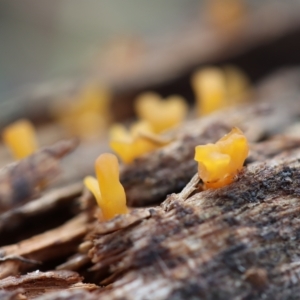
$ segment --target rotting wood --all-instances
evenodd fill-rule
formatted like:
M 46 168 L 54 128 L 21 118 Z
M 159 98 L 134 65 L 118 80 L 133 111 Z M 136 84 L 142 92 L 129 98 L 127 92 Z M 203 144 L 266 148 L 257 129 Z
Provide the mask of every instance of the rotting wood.
M 95 221 L 91 227 L 92 228 L 98 227 L 97 234 L 112 232 L 117 232 L 122 229 L 140 222 L 144 219 L 148 219 L 151 215 L 151 211 L 146 210 L 142 209 L 132 209 L 126 218 L 121 217 L 123 216 L 118 216 L 112 220 L 102 223 Z M 94 234 L 94 230 L 85 237 L 85 241 L 79 245 L 78 250 L 79 253 L 70 258 L 64 263 L 55 269 L 62 270 L 64 269 L 77 271 L 80 268 L 87 265 L 91 261 L 88 255 L 88 251 L 92 248 L 93 244 L 90 240 Z M 107 264 L 104 265 L 107 266 Z
M 12 209 L 7 211 L 0 215 L 0 235 L 3 231 L 12 230 L 16 230 L 22 226 L 24 226 L 29 219 L 45 212 L 50 212 L 56 207 L 65 202 L 69 202 L 73 200 L 81 194 L 83 186 L 81 182 L 55 189 L 49 192 L 37 199 L 31 201 L 21 206 Z
M 40 295 L 50 292 L 62 290 L 64 291 L 69 289 L 76 290 L 86 290 L 90 291 L 98 289 L 98 287 L 92 284 L 83 284 L 82 279 L 77 273 L 70 271 L 54 271 L 44 272 L 37 271 L 30 273 L 17 277 L 11 276 L 4 279 L 0 280 L 0 289 L 6 291 L 13 291 L 21 287 L 22 289 L 22 293 L 26 298 L 24 299 L 31 299 L 35 298 Z
M 300 267 L 298 250 L 300 221 L 299 215 L 300 207 L 300 151 L 296 150 L 278 158 L 248 165 L 233 184 L 223 188 L 194 193 L 197 186 L 197 177 L 194 178 L 192 184 L 180 194 L 173 194 L 157 208 L 147 209 L 152 216 L 115 232 L 105 233 L 105 228 L 99 224 L 95 229 L 93 242 L 94 246 L 90 253 L 94 266 L 94 271 L 100 272 L 107 263 L 110 269 L 110 276 L 101 283 L 109 285 L 100 292 L 101 299 L 148 299 L 149 295 L 154 299 L 188 299 L 192 296 L 196 299 L 267 299 L 289 299 L 299 294 L 300 288 L 298 276 Z M 126 214 L 120 218 L 129 218 Z
M 296 106 L 299 96 L 295 93 L 286 98 L 286 102 L 282 102 L 281 94 L 274 99 L 239 106 L 239 107 L 221 111 L 206 117 L 187 122 L 181 126 L 179 130 L 172 133 L 175 135 L 175 141 L 169 145 L 136 159 L 133 163 L 123 166 L 120 177 L 125 189 L 129 205 L 134 206 L 144 206 L 162 201 L 167 194 L 180 191 L 189 181 L 197 170 L 197 165 L 194 159 L 194 148 L 198 145 L 216 141 L 225 134 L 229 132 L 231 128 L 236 126 L 242 129 L 250 141 L 255 142 L 265 135 L 269 135 L 291 124 L 298 116 L 300 110 Z
M 154 299 L 188 299 L 192 297 L 200 299 L 285 299 L 299 293 L 298 281 L 299 267 L 298 257 L 299 205 L 300 163 L 299 139 L 284 134 L 280 136 L 273 136 L 262 142 L 252 144 L 252 154 L 244 170 L 232 185 L 215 191 L 201 191 L 198 176 L 191 173 L 191 181 L 187 183 L 181 193 L 169 196 L 160 207 L 144 208 L 133 210 L 127 215 L 117 217 L 109 222 L 101 223 L 91 217 L 91 212 L 87 211 L 58 228 L 13 245 L 2 247 L 0 269 L 1 275 L 25 273 L 38 259 L 44 263 L 54 258 L 76 253 L 73 259 L 57 267 L 62 270 L 69 268 L 78 269 L 85 267 L 83 271 L 98 275 L 104 288 L 79 282 L 56 291 L 55 284 L 45 289 L 47 282 L 42 272 L 36 272 L 36 278 L 27 282 L 21 280 L 19 286 L 28 290 L 24 297 L 40 295 L 38 299 L 146 299 L 150 297 Z M 265 133 L 273 135 L 277 130 L 281 131 L 297 118 L 298 108 L 291 105 L 289 101 L 297 105 L 296 98 L 290 97 L 284 104 L 279 102 L 252 104 L 248 108 L 232 110 L 232 115 L 222 111 L 214 117 L 219 122 L 225 115 L 227 119 L 238 120 L 252 141 L 256 141 Z M 213 117 L 199 122 L 199 128 L 192 122 L 183 125 L 176 133 L 182 142 L 187 131 L 192 138 L 206 131 L 204 139 L 214 138 L 215 130 L 219 126 L 208 128 Z M 232 124 L 225 120 L 218 129 L 220 135 L 231 129 Z M 86 210 L 92 209 L 89 201 L 91 197 L 84 193 L 81 200 Z M 59 199 L 47 194 L 41 199 L 52 206 Z M 41 205 L 34 201 L 23 206 L 24 212 L 33 213 L 32 207 Z M 247 114 L 247 119 L 239 118 L 241 111 Z M 164 166 L 165 158 L 161 157 L 161 170 Z M 259 122 L 258 127 L 251 124 L 255 121 Z M 21 277 L 17 276 L 10 279 L 16 281 Z M 75 194 L 82 189 L 75 187 Z M 274 160 L 265 160 L 276 155 Z M 91 258 L 94 266 L 89 267 Z M 279 94 L 280 101 L 285 98 Z M 257 163 L 248 163 L 252 161 L 261 161 Z M 30 278 L 23 274 L 21 278 Z M 292 90 L 293 96 L 298 95 Z M 65 191 L 68 196 L 67 186 Z M 40 280 L 40 285 L 35 284 Z
M 61 226 L 23 241 L 19 243 L 2 247 L 0 248 L 1 258 L 17 256 L 33 260 L 44 262 L 68 255 L 75 252 L 80 241 L 87 233 L 90 216 L 88 212 L 83 212 Z M 15 275 L 22 271 L 32 268 L 32 265 L 16 259 L 17 260 L 9 260 L 0 262 L 0 279 L 10 275 Z
M 60 173 L 60 169 L 59 165 L 60 159 L 76 148 L 78 142 L 75 138 L 70 140 L 61 141 L 53 145 L 41 149 L 27 158 L 8 165 L 0 170 L 0 211 L 3 212 L 28 200 L 36 194 L 39 188 L 55 178 Z

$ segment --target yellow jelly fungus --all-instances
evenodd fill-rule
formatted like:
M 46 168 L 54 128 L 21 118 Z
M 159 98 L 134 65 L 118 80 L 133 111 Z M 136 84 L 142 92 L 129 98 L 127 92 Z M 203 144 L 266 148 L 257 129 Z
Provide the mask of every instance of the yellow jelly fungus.
M 226 83 L 224 75 L 221 69 L 216 67 L 209 67 L 200 70 L 195 73 L 192 78 L 192 85 L 196 95 L 198 115 L 206 115 L 214 111 L 226 106 Z
M 195 159 L 198 163 L 198 173 L 203 182 L 204 182 L 205 188 L 219 188 L 227 185 L 233 182 L 234 178 L 242 168 L 244 162 L 248 155 L 249 149 L 247 140 L 242 131 L 237 128 L 233 128 L 230 133 L 226 135 L 214 144 L 201 145 L 196 147 L 195 152 Z
M 85 177 L 84 182 L 85 186 L 91 191 L 95 198 L 101 210 L 101 219 L 106 221 L 111 219 L 117 215 L 121 214 L 125 214 L 129 211 L 126 205 L 126 195 L 123 187 L 119 180 L 119 166 L 117 157 L 115 155 L 108 153 L 104 153 L 98 157 L 95 164 L 95 168 L 97 179 L 91 176 Z
M 109 105 L 110 95 L 107 89 L 94 83 L 93 84 L 89 84 L 84 87 L 75 98 L 71 98 L 54 108 L 54 113 L 58 120 L 72 135 L 76 135 L 82 138 L 86 138 L 98 136 L 104 129 L 109 120 Z
M 38 149 L 38 144 L 37 142 L 35 129 L 32 123 L 26 119 L 22 119 L 6 127 L 3 132 L 3 139 L 4 143 L 8 146 L 16 159 L 21 159 L 26 157 L 30 155 Z
M 206 115 L 222 108 L 242 102 L 246 97 L 250 89 L 250 85 L 247 77 L 240 69 L 229 65 L 224 67 L 224 69 L 215 67 L 207 67 L 196 72 L 192 77 L 192 84 L 196 97 L 197 111 L 199 115 Z
M 188 111 L 188 107 L 184 99 L 180 96 L 174 95 L 169 97 L 164 100 L 156 93 L 149 92 L 140 95 L 137 99 L 135 105 L 136 112 L 139 118 L 146 121 L 150 123 L 155 133 L 159 133 L 166 130 L 174 127 L 180 124 L 184 119 Z
M 121 158 L 124 163 L 130 163 L 136 158 L 144 154 L 152 151 L 167 144 L 167 142 L 155 134 L 153 132 L 150 124 L 145 121 L 139 121 L 131 126 L 130 130 L 127 130 L 124 126 L 120 124 L 116 124 L 111 128 L 110 133 L 111 140 L 110 141 L 110 146 L 113 151 Z

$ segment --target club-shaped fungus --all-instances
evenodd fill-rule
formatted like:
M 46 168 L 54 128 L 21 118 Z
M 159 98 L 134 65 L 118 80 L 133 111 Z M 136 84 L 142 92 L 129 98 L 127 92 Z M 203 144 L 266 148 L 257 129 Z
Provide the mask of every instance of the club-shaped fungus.
M 169 97 L 163 100 L 158 94 L 150 92 L 146 93 L 142 94 L 137 98 L 135 105 L 135 109 L 137 114 L 139 118 L 146 121 L 150 123 L 155 133 L 159 133 L 166 130 L 174 127 L 180 124 L 184 119 L 188 111 L 188 107 L 184 99 L 180 96 L 174 95 Z
M 242 131 L 237 128 L 233 128 L 230 133 L 227 134 L 214 144 L 200 145 L 195 148 L 195 159 L 198 163 L 198 173 L 203 182 L 206 189 L 213 188 L 213 189 L 222 187 L 232 183 L 235 177 L 242 169 L 244 162 L 248 155 L 249 149 L 247 140 Z
M 95 165 L 95 170 L 97 179 L 91 176 L 85 177 L 84 182 L 85 186 L 91 191 L 95 198 L 101 210 L 101 215 L 100 219 L 104 221 L 110 220 L 117 215 L 121 214 L 125 214 L 129 211 L 126 205 L 126 197 L 124 189 L 122 185 L 119 180 L 119 165 L 117 157 L 115 155 L 108 153 L 104 153 L 97 158 Z
M 6 145 L 11 151 L 15 159 L 21 159 L 26 157 L 30 155 L 38 149 L 38 144 L 37 142 L 35 129 L 32 123 L 26 119 L 22 119 L 15 122 L 4 128 L 3 133 L 3 141 Z
M 118 154 L 118 155 L 124 163 L 130 163 L 136 158 L 146 153 L 148 153 L 163 146 L 169 142 L 164 140 L 155 134 L 153 132 L 152 128 L 148 122 L 144 121 L 139 121 L 131 126 L 130 130 L 127 130 L 124 125 L 118 124 L 113 125 L 110 131 L 110 146 L 113 151 Z

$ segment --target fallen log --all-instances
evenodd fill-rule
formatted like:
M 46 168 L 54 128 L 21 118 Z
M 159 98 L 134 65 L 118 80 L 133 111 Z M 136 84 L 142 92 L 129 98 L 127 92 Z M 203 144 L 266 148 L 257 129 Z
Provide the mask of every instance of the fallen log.
M 226 187 L 214 190 L 201 191 L 198 187 L 199 180 L 196 175 L 188 186 L 179 194 L 171 194 L 158 208 L 142 209 L 149 212 L 150 216 L 139 221 L 112 232 L 113 223 L 131 217 L 127 215 L 121 216 L 111 221 L 111 226 L 99 223 L 95 228 L 92 239 L 94 246 L 89 252 L 94 264 L 93 271 L 104 272 L 105 267 L 109 266 L 109 275 L 101 283 L 107 285 L 100 293 L 102 299 L 112 299 L 120 297 L 124 299 L 147 299 L 151 293 L 152 299 L 187 299 L 193 297 L 197 299 L 277 299 L 288 299 L 300 292 L 299 276 L 299 251 L 298 247 L 300 222 L 298 217 L 300 209 L 300 150 L 284 153 L 279 158 L 251 164 L 245 167 L 234 183 Z

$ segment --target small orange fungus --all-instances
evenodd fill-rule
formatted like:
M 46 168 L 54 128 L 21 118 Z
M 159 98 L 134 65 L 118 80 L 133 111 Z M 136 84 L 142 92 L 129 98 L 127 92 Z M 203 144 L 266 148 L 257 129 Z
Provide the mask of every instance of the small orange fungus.
M 136 111 L 139 118 L 146 121 L 150 123 L 155 133 L 159 133 L 166 130 L 174 127 L 180 124 L 184 119 L 188 111 L 188 107 L 184 99 L 180 96 L 175 95 L 167 97 L 164 101 L 158 94 L 150 92 L 139 95 L 136 101 L 135 106 Z
M 216 67 L 209 67 L 200 70 L 195 73 L 192 78 L 192 85 L 194 90 L 196 94 L 198 109 L 198 115 L 205 115 L 217 110 L 226 106 L 226 83 L 224 75 L 221 69 Z
M 198 172 L 199 176 L 203 181 L 205 185 L 205 188 L 219 188 L 227 185 L 233 182 L 234 178 L 242 168 L 244 162 L 248 155 L 249 149 L 247 140 L 242 131 L 237 128 L 233 128 L 230 133 L 226 135 L 214 144 L 201 145 L 196 147 L 195 152 L 195 159 L 198 163 Z
M 122 185 L 119 180 L 119 166 L 117 157 L 115 155 L 108 153 L 104 153 L 98 157 L 95 164 L 95 168 L 97 179 L 91 176 L 85 177 L 84 182 L 85 186 L 91 191 L 95 198 L 101 210 L 101 219 L 105 221 L 111 219 L 117 215 L 121 214 L 125 214 L 129 211 L 126 205 L 126 197 L 124 189 Z
M 110 133 L 111 138 L 110 142 L 110 146 L 113 151 L 117 153 L 124 163 L 130 163 L 136 158 L 144 154 L 152 151 L 169 143 L 153 133 L 152 128 L 148 122 L 144 121 L 139 121 L 131 126 L 130 130 L 127 130 L 124 126 L 120 124 L 116 124 L 111 128 Z
M 242 102 L 246 97 L 250 89 L 250 85 L 247 76 L 239 69 L 233 66 L 228 65 L 223 68 L 211 67 L 203 68 L 193 74 L 192 79 L 192 84 L 196 97 L 197 109 L 198 115 L 206 115 L 222 108 Z
M 82 88 L 82 89 L 76 97 L 68 99 L 61 104 L 59 103 L 54 109 L 54 114 L 62 125 L 73 135 L 76 135 L 82 138 L 88 138 L 98 136 L 105 127 L 108 122 L 109 110 L 108 106 L 109 106 L 110 95 L 107 89 L 94 83 L 90 83 Z
M 8 146 L 16 159 L 21 159 L 26 157 L 30 155 L 38 149 L 38 144 L 37 142 L 35 129 L 32 123 L 26 119 L 22 119 L 6 127 L 3 132 L 3 139 L 4 143 Z

